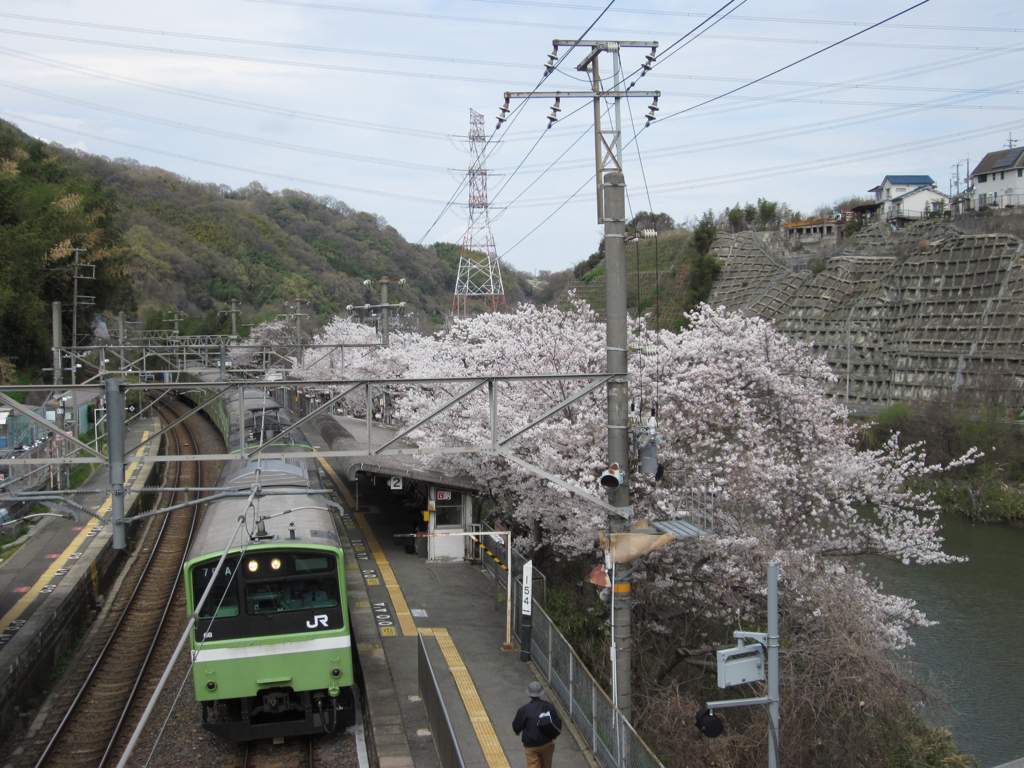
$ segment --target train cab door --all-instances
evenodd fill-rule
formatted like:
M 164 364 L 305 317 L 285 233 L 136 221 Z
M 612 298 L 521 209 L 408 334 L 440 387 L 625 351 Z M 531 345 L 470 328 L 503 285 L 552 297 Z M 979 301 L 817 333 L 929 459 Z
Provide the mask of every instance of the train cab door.
M 430 486 L 430 495 L 434 508 L 429 517 L 428 533 L 438 533 L 461 532 L 467 530 L 468 516 L 464 508 L 466 500 L 463 493 L 459 491 Z M 466 541 L 464 536 L 430 536 L 428 540 L 428 560 L 463 560 L 465 555 Z

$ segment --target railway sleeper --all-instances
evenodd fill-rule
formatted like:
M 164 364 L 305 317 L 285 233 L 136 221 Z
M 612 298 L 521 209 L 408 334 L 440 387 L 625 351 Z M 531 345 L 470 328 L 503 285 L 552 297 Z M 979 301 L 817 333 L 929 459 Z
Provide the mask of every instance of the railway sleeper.
M 257 696 L 216 703 L 215 720 L 210 719 L 211 702 L 203 702 L 203 728 L 229 742 L 239 742 L 297 736 L 333 733 L 339 724 L 344 728 L 355 722 L 354 699 L 350 689 L 342 688 L 339 694 L 333 697 L 325 690 L 295 692 L 288 688 L 276 688 L 260 692 Z

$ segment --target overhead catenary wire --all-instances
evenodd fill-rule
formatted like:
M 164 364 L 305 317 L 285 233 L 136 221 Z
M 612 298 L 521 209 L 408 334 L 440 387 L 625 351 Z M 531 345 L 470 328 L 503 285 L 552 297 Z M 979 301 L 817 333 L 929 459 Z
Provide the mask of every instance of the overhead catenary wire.
M 125 767 L 155 707 L 157 701 L 188 639 L 200 612 L 214 585 L 217 576 L 223 566 L 232 543 L 245 523 L 246 515 L 239 515 L 238 524 L 229 538 L 205 590 L 196 605 L 193 613 L 188 619 L 186 626 L 170 659 L 118 763 L 117 768 Z M 256 493 L 254 489 L 249 500 L 250 506 Z

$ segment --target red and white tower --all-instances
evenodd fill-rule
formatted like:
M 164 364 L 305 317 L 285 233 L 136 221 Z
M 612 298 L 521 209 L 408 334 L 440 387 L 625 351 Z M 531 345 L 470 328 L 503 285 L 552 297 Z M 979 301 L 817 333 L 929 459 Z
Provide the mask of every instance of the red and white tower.
M 507 311 L 506 299 L 490 221 L 485 160 L 486 137 L 483 125 L 484 115 L 471 109 L 470 130 L 469 134 L 470 150 L 468 225 L 463 239 L 451 314 L 458 316 L 467 316 L 471 302 L 480 301 L 489 311 Z

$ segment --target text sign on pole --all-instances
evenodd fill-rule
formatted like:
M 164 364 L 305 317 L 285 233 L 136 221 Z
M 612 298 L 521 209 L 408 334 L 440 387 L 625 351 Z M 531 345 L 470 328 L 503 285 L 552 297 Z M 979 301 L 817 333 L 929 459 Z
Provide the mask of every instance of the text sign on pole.
M 532 615 L 532 560 L 526 562 L 523 567 L 523 575 L 522 580 L 523 586 L 522 609 L 522 615 L 527 616 Z

